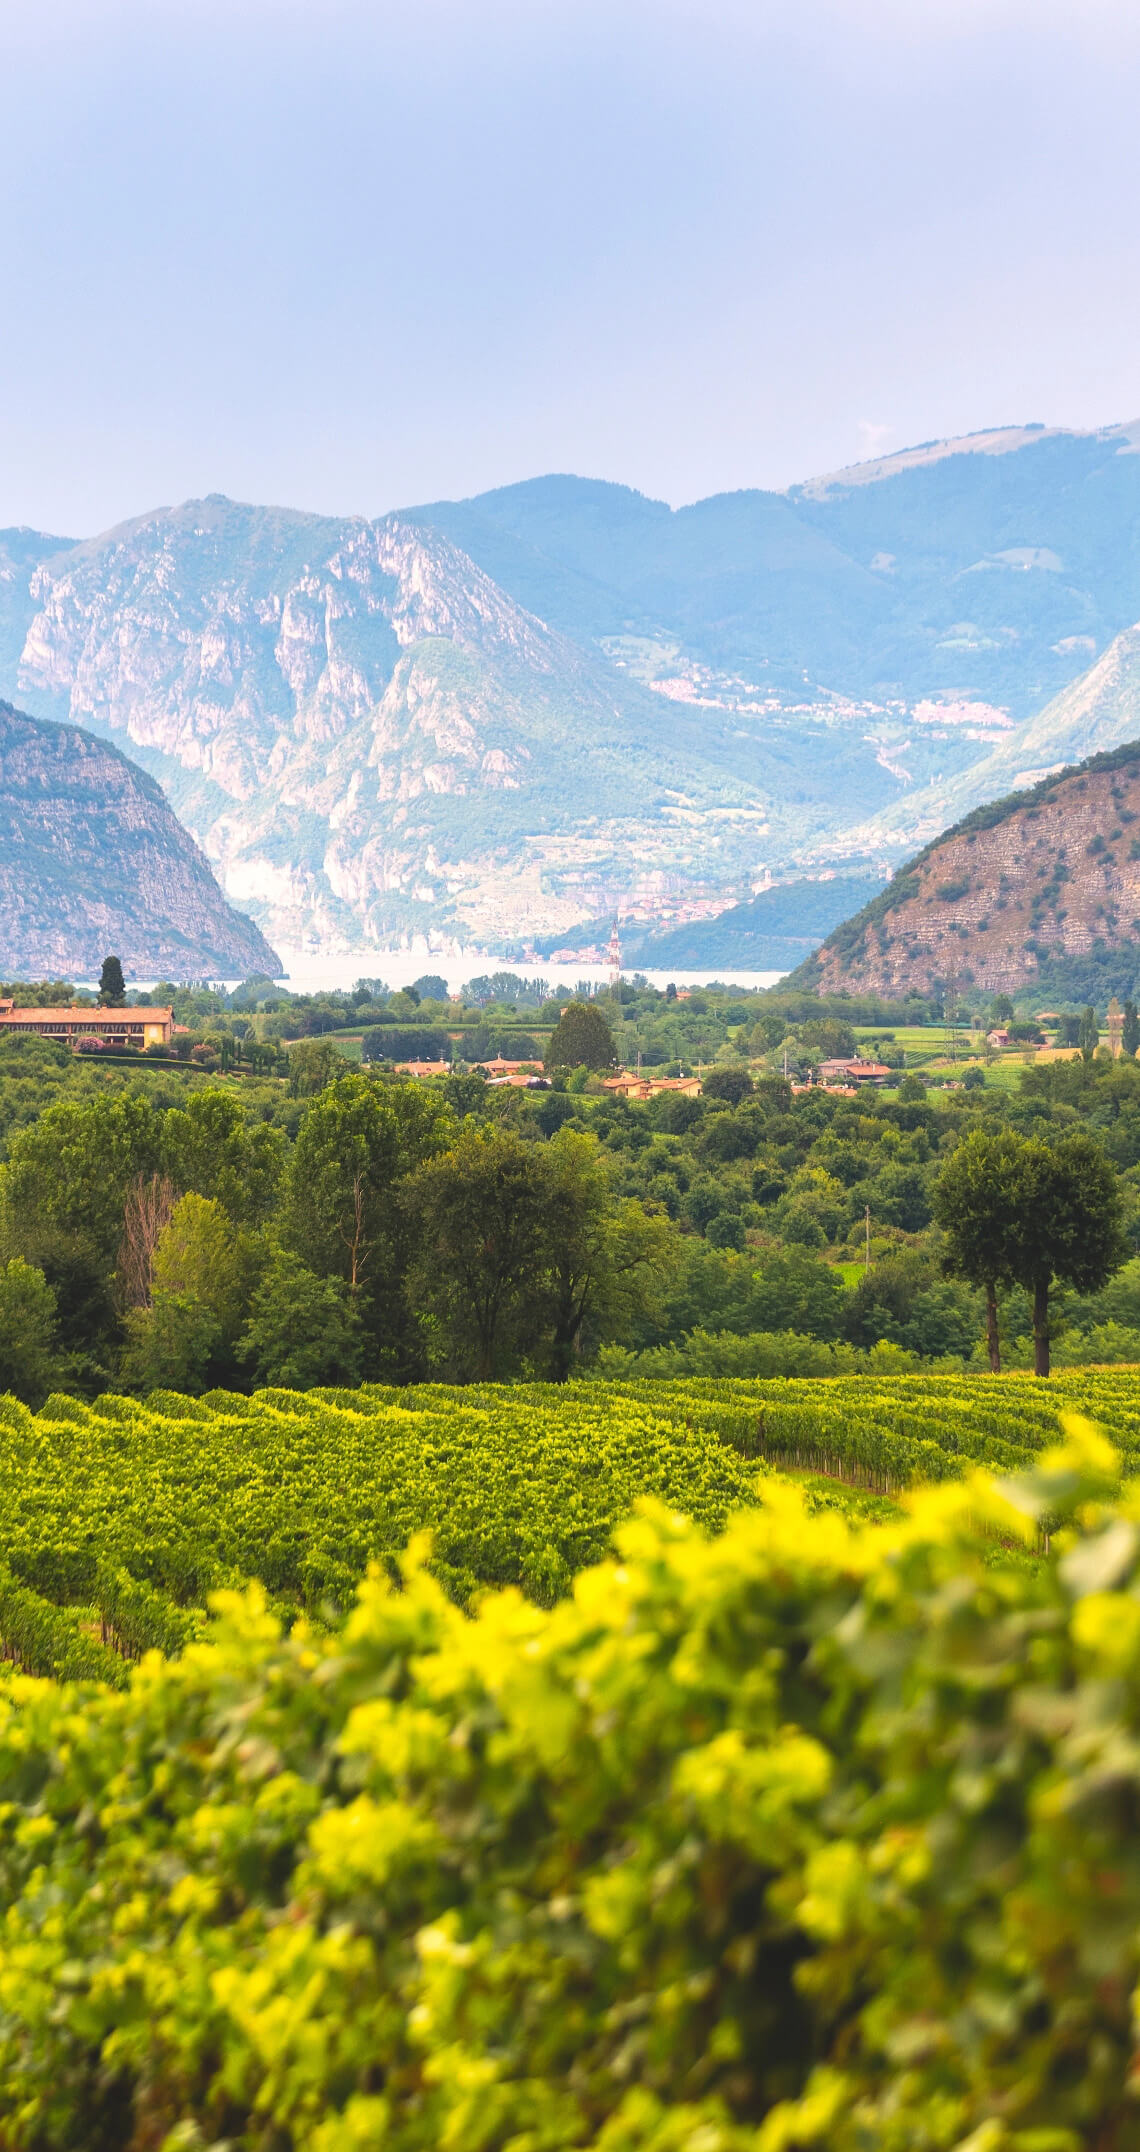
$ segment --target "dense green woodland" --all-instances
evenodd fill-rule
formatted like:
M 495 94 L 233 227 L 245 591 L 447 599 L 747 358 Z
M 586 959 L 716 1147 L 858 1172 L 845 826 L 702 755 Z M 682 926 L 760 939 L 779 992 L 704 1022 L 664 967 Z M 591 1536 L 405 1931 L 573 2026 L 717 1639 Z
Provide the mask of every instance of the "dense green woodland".
M 939 1088 L 901 1070 L 895 1089 L 856 1096 L 794 1091 L 771 1064 L 844 1050 L 852 1028 L 838 1017 L 791 1015 L 770 999 L 730 1024 L 738 1005 L 710 993 L 652 1022 L 720 1025 L 701 1099 L 667 1094 L 633 1105 L 603 1093 L 587 1067 L 552 1069 L 553 1087 L 534 1092 L 495 1088 L 476 1070 L 416 1084 L 380 1062 L 353 1067 L 334 1038 L 304 1038 L 290 1046 L 280 1075 L 78 1056 L 45 1039 L 0 1040 L 0 1382 L 33 1405 L 55 1387 L 77 1394 L 328 1382 L 553 1378 L 586 1373 L 784 1372 L 861 1365 L 870 1351 L 985 1366 L 985 1271 L 956 1261 L 936 1213 L 939 1179 L 968 1133 L 978 1129 L 1065 1146 L 1081 1136 L 1108 1165 L 1122 1246 L 1093 1286 L 1058 1268 L 1045 1322 L 1060 1363 L 1140 1357 L 1140 1067 L 1095 1058 L 1016 1070 L 1013 1087 Z M 1014 1263 L 994 1282 L 994 1320 L 1006 1364 L 1030 1364 L 1033 1290 Z M 621 1031 L 623 1004 L 562 1007 L 547 1040 L 564 1039 L 578 1008 L 592 1043 Z

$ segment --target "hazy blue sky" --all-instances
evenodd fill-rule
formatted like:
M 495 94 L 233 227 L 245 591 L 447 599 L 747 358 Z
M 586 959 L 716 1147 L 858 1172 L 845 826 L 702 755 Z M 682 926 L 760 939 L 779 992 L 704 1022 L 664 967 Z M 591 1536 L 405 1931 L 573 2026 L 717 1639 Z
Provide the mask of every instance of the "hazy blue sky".
M 0 520 L 84 533 L 159 502 L 209 490 L 336 511 L 381 509 L 560 469 L 619 479 L 676 502 L 743 485 L 776 485 L 914 439 L 1024 418 L 1087 425 L 1140 414 L 1140 8 L 1127 0 L 454 0 L 0 0 L 0 266 L 6 314 L 0 350 Z

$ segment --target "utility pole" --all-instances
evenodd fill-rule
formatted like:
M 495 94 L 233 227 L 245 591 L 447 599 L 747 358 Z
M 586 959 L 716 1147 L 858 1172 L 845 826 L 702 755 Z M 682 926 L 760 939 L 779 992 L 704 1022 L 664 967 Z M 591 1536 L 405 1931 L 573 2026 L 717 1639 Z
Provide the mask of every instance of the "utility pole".
M 865 1207 L 865 1274 L 869 1274 L 871 1264 L 870 1241 L 870 1211 L 869 1204 Z

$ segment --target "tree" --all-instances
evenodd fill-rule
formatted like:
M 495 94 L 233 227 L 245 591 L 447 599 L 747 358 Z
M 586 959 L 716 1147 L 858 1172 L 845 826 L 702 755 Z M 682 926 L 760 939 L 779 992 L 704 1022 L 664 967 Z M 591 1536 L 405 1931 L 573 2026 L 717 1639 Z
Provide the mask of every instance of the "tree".
M 123 1359 L 121 1378 L 128 1388 L 144 1394 L 156 1388 L 164 1388 L 194 1396 L 210 1385 L 213 1364 L 221 1344 L 220 1327 L 211 1310 L 193 1295 L 163 1291 L 156 1294 L 150 1308 L 131 1310 L 126 1319 L 128 1345 Z
M 126 987 L 120 958 L 116 955 L 109 955 L 103 960 L 97 1000 L 101 1006 L 123 1007 L 126 1000 Z
M 177 1200 L 177 1191 L 169 1179 L 156 1173 L 137 1177 L 128 1188 L 124 1209 L 123 1234 L 115 1275 L 118 1301 L 124 1309 L 149 1306 L 152 1294 L 154 1257 L 162 1233 L 171 1220 Z
M 56 1298 L 42 1271 L 17 1258 L 0 1266 L 0 1391 L 9 1392 L 35 1408 L 42 1404 L 57 1374 L 58 1352 Z
M 128 1341 L 122 1372 L 130 1387 L 145 1390 L 159 1385 L 195 1393 L 216 1377 L 233 1351 L 255 1268 L 254 1243 L 237 1229 L 219 1201 L 191 1192 L 181 1197 L 157 1240 L 152 1261 L 149 1303 L 129 1309 L 125 1319 Z
M 292 1046 L 288 1052 L 289 1095 L 296 1097 L 314 1096 L 340 1076 L 345 1066 L 345 1058 L 330 1040 L 306 1039 Z
M 594 1136 L 566 1126 L 555 1135 L 539 1160 L 547 1186 L 544 1217 L 546 1295 L 545 1317 L 551 1373 L 557 1382 L 567 1380 L 586 1334 L 595 1339 L 626 1334 L 633 1320 L 650 1312 L 676 1267 L 676 1238 L 666 1218 L 650 1215 L 636 1200 L 614 1201 L 615 1167 Z
M 704 1080 L 702 1088 L 704 1097 L 724 1100 L 734 1107 L 753 1091 L 753 1079 L 748 1069 L 741 1067 L 724 1066 L 712 1069 Z
M 543 1062 L 547 1068 L 584 1068 L 596 1070 L 613 1068 L 616 1058 L 613 1037 L 605 1017 L 596 1004 L 577 1001 L 567 1005 L 547 1044 Z
M 318 1277 L 287 1250 L 279 1250 L 274 1257 L 253 1298 L 250 1317 L 238 1346 L 238 1358 L 252 1367 L 256 1383 L 304 1390 L 324 1384 L 351 1384 L 360 1380 L 360 1322 L 340 1278 Z
M 818 1260 L 803 1246 L 778 1250 L 767 1256 L 750 1281 L 744 1323 L 728 1325 L 752 1331 L 791 1330 L 824 1338 L 834 1338 L 840 1330 L 845 1299 L 844 1287 L 834 1267 Z
M 170 1108 L 161 1118 L 162 1159 L 166 1174 L 179 1192 L 193 1191 L 219 1200 L 234 1221 L 254 1225 L 264 1222 L 275 1206 L 284 1168 L 285 1146 L 283 1132 L 262 1122 L 248 1122 L 240 1098 L 213 1085 L 189 1096 L 184 1108 Z
M 179 1200 L 156 1245 L 153 1267 L 154 1293 L 191 1295 L 212 1311 L 223 1334 L 233 1333 L 239 1324 L 249 1273 L 251 1243 L 237 1230 L 220 1202 L 191 1191 Z
M 405 1373 L 415 1342 L 408 1334 L 408 1311 L 403 1289 L 411 1248 L 409 1221 L 396 1196 L 397 1183 L 450 1141 L 455 1125 L 444 1100 L 427 1086 L 383 1083 L 361 1074 L 350 1074 L 327 1086 L 310 1104 L 301 1124 L 287 1173 L 282 1218 L 282 1240 L 316 1276 L 342 1278 L 357 1309 L 373 1359 L 385 1353 Z
M 1094 1008 L 1090 1005 L 1085 1008 L 1079 1023 L 1077 1042 L 1086 1061 L 1091 1060 L 1099 1043 L 1099 1031 Z
M 49 1106 L 35 1123 L 10 1135 L 7 1167 L 0 1170 L 0 1259 L 18 1255 L 42 1270 L 56 1292 L 60 1324 L 66 1346 L 89 1349 L 97 1335 L 113 1336 L 117 1319 L 111 1293 L 111 1279 L 120 1250 L 127 1193 L 136 1181 L 161 1170 L 159 1119 L 147 1098 L 133 1091 L 82 1102 L 66 1099 Z
M 805 1052 L 813 1059 L 823 1060 L 856 1057 L 857 1045 L 854 1029 L 849 1022 L 835 1018 L 810 1019 L 799 1026 L 799 1040 Z
M 1029 1139 L 1029 1198 L 1020 1216 L 1015 1271 L 1016 1281 L 1032 1294 L 1036 1374 L 1046 1376 L 1050 1373 L 1049 1292 L 1054 1279 L 1082 1293 L 1097 1292 L 1132 1253 L 1123 1235 L 1123 1205 L 1116 1170 L 1099 1145 L 1087 1134 L 1076 1130 L 1051 1142 L 1039 1138 Z
M 985 1293 L 987 1346 L 991 1372 L 1000 1373 L 1000 1346 L 997 1305 L 997 1289 L 1015 1283 L 1024 1212 L 1029 1196 L 1026 1140 L 1009 1128 L 984 1128 L 973 1131 L 952 1153 L 935 1181 L 931 1196 L 932 1208 L 945 1237 L 942 1264 L 946 1273 L 982 1287 Z
M 287 1242 L 318 1276 L 341 1275 L 353 1296 L 358 1295 L 375 1267 L 385 1235 L 394 1184 L 399 1176 L 399 1134 L 394 1115 L 382 1089 L 366 1077 L 349 1075 L 331 1084 L 312 1102 L 301 1125 L 290 1164 L 286 1193 L 285 1222 Z
M 999 1285 L 1017 1284 L 1032 1295 L 1036 1374 L 1049 1375 L 1049 1293 L 1054 1279 L 1085 1293 L 1099 1289 L 1130 1254 L 1122 1232 L 1122 1202 L 1115 1168 L 1097 1144 L 1079 1130 L 1054 1141 L 1041 1137 L 1024 1138 L 1011 1129 L 974 1131 L 948 1159 L 934 1187 L 933 1208 L 945 1234 L 944 1269 L 985 1287 L 990 1368 L 1000 1370 L 995 1293 Z
M 506 1130 L 467 1127 L 445 1153 L 422 1164 L 404 1190 L 404 1205 L 420 1241 L 411 1279 L 414 1301 L 435 1323 L 452 1369 L 460 1379 L 494 1380 L 528 1335 L 526 1317 L 543 1291 L 542 1269 L 550 1188 L 539 1147 Z
M 1128 999 L 1124 1004 L 1121 1038 L 1123 1056 L 1130 1060 L 1134 1059 L 1140 1046 L 1140 1020 L 1135 1001 Z
M 1005 1025 L 1013 1020 L 1015 1011 L 1013 1001 L 1007 994 L 997 994 L 991 1002 L 989 1013 L 989 1019 L 992 1025 Z

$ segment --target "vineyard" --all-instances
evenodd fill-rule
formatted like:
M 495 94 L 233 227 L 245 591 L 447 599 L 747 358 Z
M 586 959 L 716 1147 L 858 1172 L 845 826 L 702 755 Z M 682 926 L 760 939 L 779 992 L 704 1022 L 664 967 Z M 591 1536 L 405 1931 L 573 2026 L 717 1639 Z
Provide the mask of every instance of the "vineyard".
M 286 1625 L 300 1613 L 334 1623 L 352 1604 L 370 1563 L 393 1564 L 416 1533 L 432 1533 L 431 1571 L 461 1607 L 485 1589 L 515 1584 L 535 1603 L 550 1607 L 569 1592 L 573 1575 L 611 1553 L 617 1528 L 650 1496 L 714 1534 L 734 1511 L 754 1507 L 772 1474 L 801 1480 L 812 1512 L 883 1513 L 904 1488 L 960 1477 L 979 1463 L 1002 1473 L 1025 1468 L 1057 1435 L 1057 1412 L 1066 1405 L 1102 1425 L 1130 1470 L 1140 1455 L 1140 1384 L 1130 1371 L 1079 1370 L 1051 1378 L 922 1376 L 801 1381 L 713 1381 L 501 1387 L 212 1394 L 197 1400 L 156 1392 L 145 1403 L 110 1395 L 90 1405 L 57 1396 L 36 1416 L 10 1399 L 0 1403 L 0 1648 L 26 1672 L 125 1683 L 129 1662 L 152 1648 L 174 1656 L 202 1632 L 211 1593 L 257 1580 Z
M 1040 1458 L 1011 1495 L 981 1477 L 918 1494 L 911 1512 L 868 1522 L 809 1510 L 786 1479 L 712 1539 L 659 1502 L 616 1529 L 616 1557 L 580 1572 L 572 1598 L 545 1610 L 508 1591 L 465 1613 L 414 1553 L 368 1581 L 343 1624 L 276 1621 L 259 1589 L 219 1595 L 209 1641 L 145 1659 L 124 1690 L 9 1677 L 0 1687 L 0 2141 L 13 2152 L 506 2152 L 965 2152 L 1125 2152 L 1136 2144 L 1134 1992 L 1140 1972 L 1140 1532 L 1107 1443 L 1074 1418 L 1066 1452 Z M 84 1491 L 69 1556 L 75 1567 L 98 1509 L 120 1536 L 149 1439 L 152 1511 L 174 1527 L 188 1493 L 202 1545 L 215 1498 L 219 1546 L 300 1580 L 305 1558 L 271 1482 L 290 1455 L 326 1486 L 322 1529 L 351 1514 L 351 1474 L 395 1449 L 388 1494 L 420 1459 L 401 1514 L 443 1512 L 460 1482 L 441 1400 L 259 1401 L 248 1411 L 119 1408 L 16 1427 L 43 1493 L 68 1444 Z M 532 1430 L 515 1491 L 498 1496 L 520 1542 L 531 1491 L 553 1534 L 560 1459 L 602 1455 L 579 1544 L 608 1530 L 603 1508 L 635 1465 L 702 1496 L 711 1522 L 749 1468 L 701 1419 L 772 1407 L 769 1400 L 465 1399 L 453 1437 L 467 1464 L 507 1458 L 490 1429 Z M 1029 1543 L 1046 1502 L 1070 1521 L 1049 1555 L 995 1569 L 978 1533 Z M 919 1396 L 889 1388 L 872 1411 L 921 1419 Z M 125 1584 L 115 1620 L 140 1625 L 156 1607 Z M 1030 1392 L 1021 1434 L 1037 1439 Z

